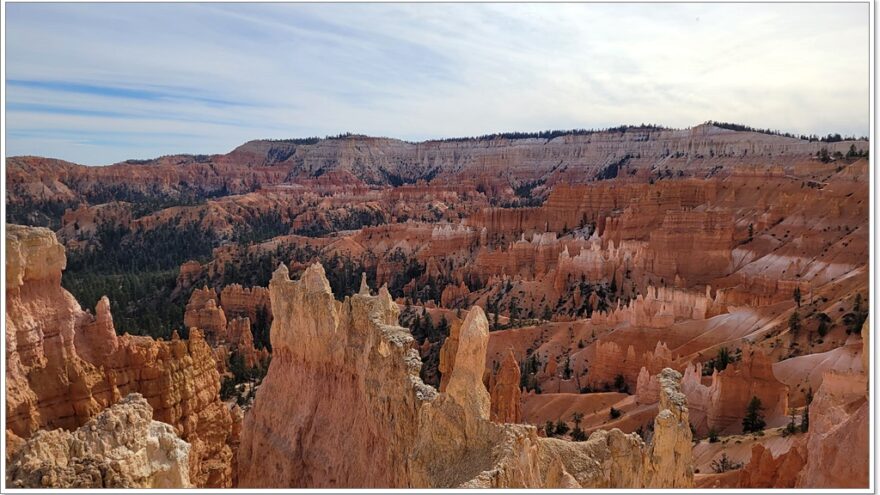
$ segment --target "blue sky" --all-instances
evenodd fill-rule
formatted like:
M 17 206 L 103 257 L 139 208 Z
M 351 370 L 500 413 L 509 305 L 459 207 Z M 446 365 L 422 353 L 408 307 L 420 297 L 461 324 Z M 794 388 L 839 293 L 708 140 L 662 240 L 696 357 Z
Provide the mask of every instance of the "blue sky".
M 102 164 L 174 153 L 225 153 L 249 139 L 318 136 L 350 132 L 415 140 L 510 131 L 602 127 L 645 122 L 684 128 L 711 119 L 803 133 L 869 134 L 868 4 L 316 4 L 7 4 L 6 9 L 6 156 L 29 154 L 57 157 L 84 164 Z

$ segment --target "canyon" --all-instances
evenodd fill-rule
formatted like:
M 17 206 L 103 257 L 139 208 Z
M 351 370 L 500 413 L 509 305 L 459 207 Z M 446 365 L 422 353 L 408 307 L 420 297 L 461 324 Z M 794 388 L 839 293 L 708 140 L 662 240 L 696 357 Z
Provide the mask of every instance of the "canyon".
M 546 135 L 502 135 L 414 143 L 361 136 L 245 143 L 226 155 L 178 155 L 92 168 L 38 156 L 7 158 L 6 293 L 6 405 L 7 487 L 385 488 L 867 488 L 869 468 L 869 209 L 867 141 L 802 139 L 704 124 L 686 130 L 644 126 Z

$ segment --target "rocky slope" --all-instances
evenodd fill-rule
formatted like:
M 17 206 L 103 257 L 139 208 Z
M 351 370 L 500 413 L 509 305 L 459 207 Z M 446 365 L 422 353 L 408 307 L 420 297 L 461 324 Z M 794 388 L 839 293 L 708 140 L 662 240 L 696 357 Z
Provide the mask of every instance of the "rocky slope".
M 679 169 L 702 175 L 718 167 L 725 170 L 754 159 L 772 159 L 781 163 L 816 155 L 821 148 L 846 153 L 853 143 L 859 150 L 867 149 L 866 141 L 823 143 L 752 132 L 739 132 L 704 124 L 689 129 L 671 130 L 638 127 L 578 135 L 564 135 L 553 138 L 510 139 L 505 137 L 410 143 L 392 139 L 355 136 L 333 139 L 248 142 L 225 155 L 200 156 L 180 155 L 138 161 L 134 160 L 105 167 L 86 167 L 62 161 L 35 157 L 13 157 L 8 160 L 7 177 L 9 192 L 7 201 L 12 205 L 39 205 L 46 213 L 61 205 L 152 198 L 187 200 L 208 195 L 239 194 L 286 182 L 309 183 L 327 177 L 322 183 L 310 184 L 338 191 L 359 184 L 397 185 L 418 180 L 464 182 L 495 192 L 531 183 L 535 185 L 576 182 L 626 174 L 649 176 L 678 174 Z M 36 213 L 25 208 L 11 213 L 26 216 Z
M 191 488 L 189 473 L 190 445 L 179 438 L 171 425 L 151 420 L 152 411 L 147 401 L 138 394 L 131 394 L 90 420 L 73 432 L 62 429 L 39 431 L 18 448 L 7 465 L 7 481 L 13 488 Z
M 384 287 L 373 297 L 367 288 L 341 302 L 335 301 L 321 265 L 309 267 L 298 281 L 290 281 L 285 265 L 276 270 L 269 287 L 274 315 L 272 334 L 274 354 L 271 366 L 243 427 L 239 467 L 239 485 L 246 487 L 298 486 L 303 487 L 632 487 L 686 487 L 691 485 L 690 439 L 685 398 L 679 388 L 680 375 L 670 370 L 662 373 L 662 410 L 656 421 L 655 442 L 647 447 L 637 435 L 627 435 L 617 430 L 595 432 L 585 443 L 541 438 L 533 427 L 490 422 L 490 395 L 483 382 L 489 326 L 482 309 L 473 307 L 461 325 L 454 360 L 444 392 L 440 393 L 417 378 L 421 364 L 408 330 L 396 326 L 398 310 Z M 297 396 L 286 394 L 286 390 L 298 390 Z
M 189 480 L 196 486 L 224 487 L 231 485 L 233 472 L 231 443 L 232 421 L 229 410 L 218 398 L 220 383 L 211 349 L 198 330 L 192 333 L 189 340 L 156 341 L 150 338 L 116 334 L 106 298 L 99 303 L 94 314 L 82 310 L 72 296 L 60 286 L 61 274 L 66 262 L 64 249 L 48 229 L 8 225 L 6 233 L 7 260 L 6 325 L 6 428 L 8 442 L 29 437 L 41 429 L 75 429 L 130 393 L 141 393 L 152 407 L 154 419 L 173 426 L 177 434 L 191 445 Z

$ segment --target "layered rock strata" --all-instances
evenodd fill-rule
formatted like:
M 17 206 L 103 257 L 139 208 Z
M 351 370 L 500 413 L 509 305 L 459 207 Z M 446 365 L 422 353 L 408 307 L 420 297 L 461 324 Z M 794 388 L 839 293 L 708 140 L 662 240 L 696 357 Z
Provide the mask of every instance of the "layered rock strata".
M 420 361 L 409 330 L 396 326 L 399 309 L 384 286 L 375 297 L 364 291 L 336 302 L 320 264 L 311 265 L 298 281 L 291 281 L 283 264 L 274 274 L 269 287 L 274 316 L 272 328 L 273 359 L 250 413 L 245 418 L 240 449 L 239 480 L 242 487 L 681 487 L 692 486 L 692 469 L 689 463 L 690 431 L 685 400 L 679 389 L 680 374 L 668 369 L 662 376 L 662 410 L 655 423 L 655 442 L 647 447 L 639 436 L 618 431 L 595 431 L 585 443 L 538 437 L 535 427 L 491 422 L 491 397 L 483 382 L 488 340 L 488 321 L 479 306 L 470 310 L 461 326 L 454 360 L 442 394 L 419 379 Z
M 228 487 L 232 481 L 231 420 L 229 411 L 219 399 L 220 383 L 212 352 L 199 331 L 192 332 L 189 340 L 156 341 L 148 337 L 115 334 L 106 297 L 99 302 L 94 315 L 82 310 L 72 295 L 60 286 L 61 274 L 66 262 L 64 249 L 48 229 L 7 225 L 6 356 L 6 428 L 8 437 L 28 438 L 40 429 L 75 429 L 130 393 L 141 393 L 152 407 L 154 419 L 172 425 L 177 433 L 191 445 L 189 480 L 195 486 Z

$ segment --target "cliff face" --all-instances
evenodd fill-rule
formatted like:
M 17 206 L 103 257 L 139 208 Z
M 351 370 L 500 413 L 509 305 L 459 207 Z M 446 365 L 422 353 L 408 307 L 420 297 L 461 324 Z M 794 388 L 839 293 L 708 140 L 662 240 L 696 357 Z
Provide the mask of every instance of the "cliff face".
M 663 416 L 657 418 L 656 435 L 663 440 L 648 448 L 637 435 L 598 431 L 585 442 L 576 443 L 538 437 L 535 427 L 491 422 L 491 398 L 483 382 L 488 340 L 488 322 L 479 306 L 472 309 L 462 324 L 444 393 L 423 384 L 418 375 L 421 364 L 409 330 L 396 326 L 398 310 L 384 286 L 376 297 L 363 290 L 341 302 L 335 301 L 321 265 L 311 265 L 298 281 L 291 281 L 283 264 L 274 274 L 269 288 L 274 315 L 272 330 L 273 361 L 243 426 L 239 471 L 241 487 L 595 487 L 690 486 L 692 479 L 684 446 L 691 446 L 684 399 L 676 390 L 678 377 L 673 371 L 664 384 Z
M 34 157 L 10 157 L 6 170 L 10 204 L 50 201 L 80 202 L 89 197 L 122 193 L 167 197 L 178 197 L 194 194 L 241 193 L 293 181 L 339 189 L 374 184 L 436 179 L 480 185 L 492 191 L 511 187 L 500 171 L 505 171 L 519 183 L 535 180 L 546 180 L 548 184 L 583 182 L 609 170 L 636 171 L 648 174 L 661 165 L 670 175 L 680 169 L 698 170 L 701 176 L 717 167 L 733 170 L 747 162 L 771 156 L 780 166 L 813 156 L 822 148 L 846 153 L 852 143 L 865 151 L 868 147 L 865 141 L 830 143 L 814 142 L 750 132 L 738 132 L 707 125 L 681 130 L 634 129 L 562 136 L 551 139 L 471 139 L 409 143 L 392 139 L 354 136 L 342 139 L 324 139 L 313 142 L 248 142 L 228 154 L 208 156 L 177 155 L 144 161 L 131 161 L 103 167 L 87 167 L 57 160 Z
M 433 389 L 422 384 L 418 374 L 421 363 L 416 350 L 409 348 L 413 338 L 404 328 L 395 327 L 399 312 L 385 289 L 378 296 L 356 295 L 341 303 L 335 301 L 322 267 L 315 264 L 307 269 L 299 281 L 291 281 L 284 266 L 274 273 L 269 287 L 274 318 L 271 330 L 273 357 L 267 374 L 257 392 L 255 404 L 244 420 L 239 458 L 239 484 L 243 487 L 406 487 L 409 474 L 406 444 L 415 437 L 418 425 L 416 411 L 421 397 L 435 393 Z
M 61 272 L 65 264 L 64 251 L 50 230 L 9 225 L 7 229 L 7 275 L 6 312 L 7 402 L 6 431 L 17 437 L 27 438 L 40 428 L 73 430 L 130 393 L 141 393 L 151 406 L 156 420 L 172 425 L 180 436 L 191 444 L 189 480 L 196 486 L 229 487 L 232 478 L 231 419 L 229 411 L 219 399 L 220 384 L 211 350 L 198 330 L 188 340 L 156 341 L 150 338 L 115 334 L 107 298 L 100 300 L 94 315 L 82 310 L 72 296 L 60 286 Z
M 702 364 L 688 364 L 685 368 L 682 388 L 692 411 L 691 421 L 698 433 L 706 434 L 710 429 L 722 434 L 733 434 L 741 431 L 741 419 L 752 397 L 757 397 L 761 400 L 764 413 L 769 421 L 777 421 L 788 413 L 788 387 L 775 377 L 769 358 L 760 351 L 746 344 L 743 348 L 743 361 L 734 362 L 722 371 L 713 372 L 710 384 L 706 385 L 702 382 Z M 659 384 L 657 378 L 652 375 L 651 364 L 641 369 L 636 388 L 636 402 L 643 404 L 649 404 L 655 402 L 658 395 Z
M 14 488 L 191 488 L 189 473 L 190 445 L 179 438 L 171 425 L 151 420 L 152 411 L 147 401 L 138 394 L 132 394 L 105 410 L 73 432 L 61 429 L 38 432 L 18 449 L 7 466 L 7 480 Z
M 193 290 L 184 315 L 184 324 L 191 329 L 195 328 L 203 332 L 205 339 L 215 351 L 219 370 L 224 370 L 231 353 L 235 352 L 241 355 L 245 365 L 250 369 L 268 358 L 268 349 L 257 350 L 254 346 L 254 341 L 251 325 L 252 319 L 248 316 L 235 316 L 228 320 L 224 307 L 219 306 L 216 291 L 207 287 Z M 220 295 L 226 295 L 226 299 L 233 308 L 236 315 L 248 315 L 253 313 L 256 319 L 258 311 L 266 306 L 257 302 L 251 305 L 251 297 L 239 297 L 239 295 L 249 296 L 260 293 L 258 287 L 251 291 L 245 291 L 238 285 L 224 288 Z

